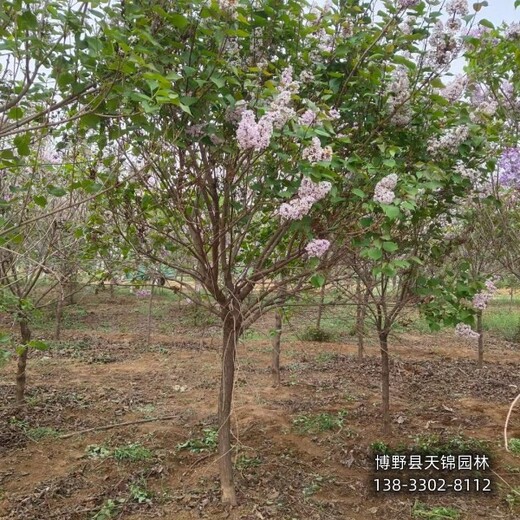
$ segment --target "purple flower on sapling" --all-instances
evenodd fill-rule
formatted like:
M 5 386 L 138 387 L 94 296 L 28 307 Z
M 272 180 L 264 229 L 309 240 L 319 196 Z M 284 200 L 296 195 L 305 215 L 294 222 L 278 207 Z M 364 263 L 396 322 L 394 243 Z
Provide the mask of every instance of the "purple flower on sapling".
M 313 239 L 306 245 L 305 249 L 309 257 L 314 257 L 321 258 L 327 251 L 330 247 L 330 241 L 323 239 Z

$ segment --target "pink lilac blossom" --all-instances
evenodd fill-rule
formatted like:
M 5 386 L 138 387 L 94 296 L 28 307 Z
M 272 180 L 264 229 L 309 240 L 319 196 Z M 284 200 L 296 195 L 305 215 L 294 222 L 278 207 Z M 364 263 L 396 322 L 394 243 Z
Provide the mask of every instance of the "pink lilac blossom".
M 313 239 L 306 245 L 305 249 L 309 257 L 314 257 L 321 258 L 327 251 L 330 247 L 330 241 L 323 239 Z
M 494 280 L 489 279 L 485 283 L 486 289 L 474 295 L 472 302 L 474 308 L 478 310 L 485 310 L 489 302 L 492 298 L 497 289 L 493 281 Z
M 414 16 L 408 16 L 399 26 L 400 31 L 405 35 L 409 35 L 412 34 L 417 18 Z
M 398 0 L 398 6 L 401 8 L 406 9 L 415 6 L 419 4 L 420 0 Z
M 456 325 L 455 329 L 455 333 L 459 336 L 464 337 L 470 339 L 476 339 L 480 336 L 477 332 L 473 331 L 469 325 L 462 323 L 460 323 Z
M 287 203 L 283 203 L 280 207 L 278 212 L 282 219 L 283 220 L 299 220 L 310 212 L 313 204 L 323 198 L 328 194 L 332 187 L 331 183 L 324 181 L 316 183 L 307 178 L 303 178 L 298 191 L 298 197 Z
M 469 9 L 467 0 L 449 0 L 446 4 L 446 11 L 450 14 L 454 16 L 465 16 L 469 14 Z
M 459 145 L 463 143 L 469 136 L 469 130 L 467 126 L 461 125 L 461 126 L 448 130 L 441 136 L 433 138 L 429 141 L 427 149 L 434 157 L 438 157 L 445 153 L 455 153 L 458 149 Z
M 299 124 L 309 126 L 313 125 L 316 120 L 317 116 L 316 112 L 315 112 L 311 109 L 307 109 L 299 118 Z
M 520 23 L 518 22 L 512 22 L 507 28 L 505 32 L 505 36 L 506 38 L 511 40 L 515 40 L 520 38 Z
M 219 0 L 219 5 L 221 9 L 229 11 L 234 11 L 236 8 L 238 4 L 238 0 Z
M 388 109 L 392 117 L 392 122 L 399 126 L 405 126 L 411 121 L 412 113 L 408 102 L 410 95 L 410 85 L 407 71 L 405 67 L 397 67 L 393 73 L 391 82 L 388 86 L 387 91 L 390 94 L 387 101 Z
M 498 163 L 499 181 L 501 185 L 508 187 L 520 187 L 520 147 L 511 147 L 505 149 L 499 159 Z
M 296 114 L 293 108 L 289 107 L 291 100 L 291 92 L 287 90 L 283 90 L 277 94 L 271 104 L 267 113 L 264 117 L 266 120 L 270 121 L 274 128 L 280 129 L 290 120 L 294 118 Z
M 253 148 L 256 151 L 262 151 L 268 147 L 273 131 L 273 123 L 267 118 L 261 118 L 258 124 L 255 120 L 255 116 L 253 110 L 244 110 L 242 113 L 242 117 L 237 130 L 236 135 L 238 141 L 239 147 L 245 150 Z
M 475 123 L 484 122 L 488 118 L 492 117 L 496 112 L 498 108 L 498 103 L 493 99 L 489 99 L 484 101 L 475 107 L 475 110 L 470 113 L 470 117 L 471 121 Z
M 390 204 L 394 201 L 395 197 L 395 193 L 393 191 L 396 186 L 398 178 L 396 174 L 390 174 L 379 181 L 375 186 L 373 200 L 380 203 L 385 204 Z
M 443 22 L 439 20 L 436 24 L 429 39 L 430 48 L 428 49 L 427 56 L 427 61 L 429 65 L 435 68 L 444 66 L 450 63 L 452 59 L 456 57 L 458 53 L 458 44 L 456 31 L 451 30 L 447 27 L 444 26 Z
M 340 112 L 337 109 L 333 108 L 331 109 L 330 109 L 328 113 L 328 117 L 329 119 L 336 120 L 340 118 L 341 116 Z
M 449 83 L 445 88 L 441 90 L 441 95 L 451 102 L 454 102 L 459 100 L 467 87 L 468 81 L 466 77 L 462 75 L 457 75 L 452 82 Z
M 303 150 L 302 157 L 308 160 L 313 164 L 317 162 L 324 161 L 330 161 L 332 157 L 332 150 L 330 146 L 322 148 L 321 143 L 318 137 L 312 137 L 312 144 Z
M 314 74 L 311 72 L 307 70 L 303 70 L 305 71 L 302 71 L 299 77 L 300 81 L 303 83 L 309 83 L 313 81 L 314 79 Z

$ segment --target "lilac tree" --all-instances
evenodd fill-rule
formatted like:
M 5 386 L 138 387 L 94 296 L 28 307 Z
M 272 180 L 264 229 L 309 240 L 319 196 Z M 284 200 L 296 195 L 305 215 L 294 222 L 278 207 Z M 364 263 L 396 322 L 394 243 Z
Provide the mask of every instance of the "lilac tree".
M 104 106 L 116 107 L 118 120 L 104 120 L 98 126 L 98 144 L 115 140 L 129 167 L 117 177 L 118 188 L 106 200 L 109 217 L 100 212 L 97 225 L 112 221 L 129 249 L 185 276 L 180 290 L 220 318 L 223 331 L 221 380 L 218 403 L 220 478 L 224 503 L 236 504 L 232 465 L 231 420 L 235 361 L 240 334 L 256 319 L 311 283 L 324 283 L 315 270 L 334 265 L 345 252 L 368 263 L 367 280 L 401 276 L 404 295 L 441 293 L 442 280 L 429 280 L 419 270 L 426 257 L 441 258 L 439 219 L 474 187 L 462 169 L 473 164 L 486 171 L 485 158 L 490 146 L 486 138 L 493 107 L 471 108 L 465 100 L 452 99 L 459 87 L 448 88 L 441 80 L 454 58 L 462 53 L 473 18 L 466 1 L 450 0 L 445 4 L 446 22 L 436 5 L 415 0 L 385 1 L 340 1 L 317 8 L 292 0 L 181 2 L 166 9 L 161 1 L 112 4 L 102 25 L 105 36 L 99 61 L 99 73 L 114 78 Z M 381 341 L 387 340 L 392 314 L 379 316 Z

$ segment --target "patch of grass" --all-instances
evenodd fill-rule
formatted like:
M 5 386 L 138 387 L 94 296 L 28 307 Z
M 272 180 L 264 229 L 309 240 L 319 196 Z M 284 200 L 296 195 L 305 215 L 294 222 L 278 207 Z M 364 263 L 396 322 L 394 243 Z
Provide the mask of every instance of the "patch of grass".
M 41 440 L 45 438 L 55 438 L 59 436 L 60 432 L 54 428 L 48 427 L 36 427 L 34 428 L 30 428 L 25 431 L 26 435 L 32 440 L 37 441 Z
M 370 447 L 371 451 L 375 454 L 379 454 L 388 455 L 395 452 L 394 451 L 389 445 L 382 441 L 376 441 L 372 443 L 371 443 Z
M 235 467 L 240 471 L 248 469 L 259 466 L 262 462 L 260 458 L 256 457 L 249 457 L 245 455 L 240 455 L 237 459 L 235 463 Z
M 333 334 L 330 332 L 321 328 L 313 327 L 307 327 L 299 336 L 300 341 L 325 342 L 330 342 L 333 338 Z
M 153 454 L 149 449 L 139 443 L 133 443 L 126 445 L 117 447 L 113 450 L 112 454 L 113 458 L 117 461 L 124 461 L 135 462 L 139 461 L 148 460 L 152 458 Z
M 10 424 L 20 428 L 27 437 L 34 441 L 38 441 L 47 438 L 56 438 L 60 433 L 59 431 L 53 428 L 49 427 L 37 427 L 31 428 L 28 422 L 24 420 L 16 419 L 18 418 L 14 417 L 9 420 Z
M 147 489 L 145 480 L 141 480 L 137 483 L 130 484 L 130 498 L 135 502 L 139 504 L 151 504 L 153 496 L 153 494 Z
M 305 487 L 303 489 L 303 494 L 306 499 L 320 491 L 322 487 L 325 478 L 320 475 L 315 475 L 311 483 Z
M 412 515 L 414 519 L 442 520 L 457 520 L 460 518 L 460 514 L 458 510 L 454 508 L 446 507 L 431 507 L 425 504 L 420 502 L 416 502 L 412 510 Z
M 512 453 L 520 455 L 520 438 L 511 438 L 509 441 L 509 448 Z
M 104 503 L 99 511 L 95 515 L 91 517 L 91 520 L 110 520 L 116 518 L 122 505 L 125 501 L 121 499 L 117 500 L 109 499 L 104 502 Z
M 513 342 L 520 342 L 520 322 L 516 313 L 512 312 L 505 308 L 493 308 L 491 305 L 483 314 L 483 327 L 485 331 L 489 331 L 503 337 L 505 340 Z
M 443 455 L 470 453 L 476 453 L 489 454 L 489 443 L 481 440 L 470 437 L 465 437 L 457 435 L 444 439 L 434 434 L 416 436 L 414 443 L 411 447 L 411 450 L 416 452 L 423 453 Z
M 315 434 L 340 428 L 343 426 L 347 412 L 342 411 L 335 415 L 326 412 L 316 415 L 306 414 L 302 414 L 298 416 L 293 420 L 293 424 L 297 432 L 301 434 Z
M 177 451 L 187 450 L 193 453 L 200 453 L 206 451 L 210 452 L 216 450 L 218 439 L 218 430 L 211 428 L 207 428 L 202 430 L 203 436 L 200 438 L 193 438 L 189 439 L 183 443 L 177 444 Z
M 89 458 L 97 459 L 99 458 L 103 459 L 111 456 L 111 450 L 108 448 L 104 446 L 98 445 L 89 445 L 86 449 L 86 453 Z
M 318 354 L 315 358 L 316 362 L 321 364 L 322 363 L 324 364 L 332 361 L 336 358 L 336 354 L 335 353 L 327 352 L 323 352 Z
M 512 512 L 517 509 L 520 505 L 520 487 L 516 487 L 510 488 L 505 498 L 506 501 L 511 511 Z
M 123 446 L 119 446 L 112 449 L 106 446 L 100 445 L 89 445 L 86 449 L 86 453 L 89 458 L 95 458 L 102 459 L 111 457 L 118 461 L 124 461 L 135 462 L 152 459 L 153 455 L 152 451 L 139 443 L 132 443 Z

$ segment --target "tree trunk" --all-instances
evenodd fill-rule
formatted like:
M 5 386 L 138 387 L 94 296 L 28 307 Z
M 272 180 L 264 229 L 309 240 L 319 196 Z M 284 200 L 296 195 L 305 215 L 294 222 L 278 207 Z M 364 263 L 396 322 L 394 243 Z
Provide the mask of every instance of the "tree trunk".
M 150 346 L 151 342 L 152 317 L 152 307 L 154 294 L 155 284 L 155 277 L 152 281 L 152 284 L 150 293 L 148 309 L 147 324 L 147 346 Z
M 477 324 L 476 331 L 479 335 L 478 340 L 478 368 L 483 368 L 484 346 L 483 332 L 482 317 L 482 311 L 478 309 L 477 316 Z
M 237 505 L 234 483 L 231 444 L 231 415 L 234 381 L 235 363 L 237 343 L 241 332 L 240 313 L 233 309 L 229 309 L 223 317 L 223 341 L 222 364 L 220 391 L 218 407 L 218 415 L 219 433 L 218 437 L 219 467 L 222 496 L 222 503 L 232 505 Z
M 275 329 L 274 334 L 272 340 L 273 351 L 272 352 L 272 369 L 271 369 L 273 381 L 273 386 L 276 387 L 281 384 L 280 371 L 280 354 L 281 346 L 282 324 L 282 315 L 283 313 L 281 308 L 277 308 L 275 311 Z
M 63 313 L 64 299 L 64 295 L 63 288 L 60 283 L 60 293 L 56 304 L 55 327 L 55 332 L 54 336 L 55 340 L 60 340 L 62 321 Z
M 318 330 L 321 329 L 321 324 L 323 311 L 325 295 L 325 286 L 326 284 L 324 283 L 321 288 L 320 295 L 320 302 L 318 308 L 318 314 L 317 318 L 316 327 Z
M 31 331 L 26 319 L 22 319 L 20 322 L 21 340 L 22 349 L 20 351 L 18 355 L 18 361 L 16 381 L 16 403 L 21 405 L 24 401 L 26 382 L 26 367 L 29 347 L 27 345 L 31 339 Z
M 364 325 L 366 309 L 365 304 L 367 303 L 366 298 L 367 292 L 363 297 L 363 293 L 361 287 L 361 283 L 358 279 L 356 290 L 357 303 L 356 324 L 356 330 L 358 346 L 358 357 L 359 361 L 363 361 L 364 351 L 364 339 L 365 327 Z
M 391 433 L 390 410 L 390 377 L 389 364 L 388 341 L 388 331 L 379 332 L 379 336 L 381 355 L 381 371 L 382 393 L 382 405 L 383 427 L 383 434 L 387 435 Z

